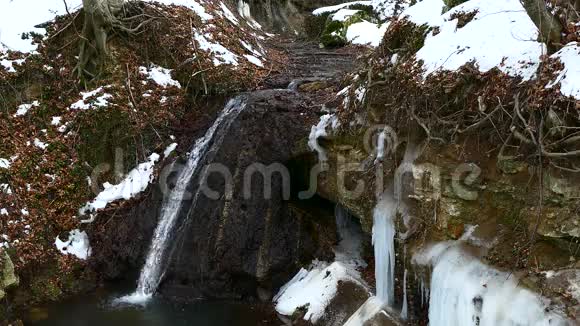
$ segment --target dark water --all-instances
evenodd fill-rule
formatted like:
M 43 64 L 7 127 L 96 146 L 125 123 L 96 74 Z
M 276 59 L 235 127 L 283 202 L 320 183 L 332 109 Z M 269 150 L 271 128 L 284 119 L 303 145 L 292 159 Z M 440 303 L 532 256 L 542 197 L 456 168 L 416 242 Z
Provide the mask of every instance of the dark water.
M 171 303 L 163 299 L 153 298 L 145 307 L 135 306 L 116 306 L 111 303 L 114 298 L 129 293 L 112 292 L 108 290 L 97 293 L 76 298 L 56 304 L 31 310 L 25 318 L 25 325 L 58 326 L 101 326 L 160 325 L 231 326 L 279 325 L 280 323 L 272 313 L 270 308 L 266 305 L 253 305 L 232 302 L 200 301 L 194 303 L 182 304 Z

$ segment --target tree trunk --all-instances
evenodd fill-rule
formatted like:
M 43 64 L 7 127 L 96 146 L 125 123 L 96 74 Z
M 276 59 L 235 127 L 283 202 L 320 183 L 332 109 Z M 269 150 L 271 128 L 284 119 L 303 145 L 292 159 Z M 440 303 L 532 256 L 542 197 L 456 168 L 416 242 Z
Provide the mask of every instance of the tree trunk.
M 544 0 L 523 0 L 522 3 L 528 14 L 540 31 L 540 40 L 546 43 L 552 50 L 561 44 L 563 27 L 558 19 L 551 14 L 547 8 Z M 580 0 L 576 0 L 577 4 Z
M 81 82 L 97 77 L 101 72 L 102 67 L 108 55 L 107 44 L 107 40 L 108 32 L 116 21 L 118 21 L 117 16 L 120 13 L 125 0 L 83 0 L 84 22 L 77 69 L 78 76 Z

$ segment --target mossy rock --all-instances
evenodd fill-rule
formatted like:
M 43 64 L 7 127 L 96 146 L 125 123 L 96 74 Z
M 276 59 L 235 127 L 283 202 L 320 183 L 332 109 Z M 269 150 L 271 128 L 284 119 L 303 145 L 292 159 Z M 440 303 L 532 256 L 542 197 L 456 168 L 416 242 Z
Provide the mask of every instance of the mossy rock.
M 315 40 L 319 40 L 323 33 L 325 29 L 326 23 L 331 13 L 326 13 L 319 15 L 311 15 L 306 17 L 304 21 L 304 30 L 307 37 Z
M 0 255 L 0 268 L 1 272 L 0 295 L 0 299 L 4 297 L 5 293 L 4 289 L 7 289 L 11 287 L 19 285 L 19 279 L 15 272 L 14 265 L 12 262 L 10 257 L 6 251 L 3 251 Z
M 381 46 L 384 52 L 392 54 L 397 53 L 401 59 L 404 59 L 414 55 L 423 47 L 427 34 L 430 29 L 428 25 L 417 25 L 405 19 L 392 23 L 385 35 Z
M 468 0 L 444 0 L 445 8 L 444 10 L 445 12 L 450 10 L 450 9 L 460 5 L 466 2 Z

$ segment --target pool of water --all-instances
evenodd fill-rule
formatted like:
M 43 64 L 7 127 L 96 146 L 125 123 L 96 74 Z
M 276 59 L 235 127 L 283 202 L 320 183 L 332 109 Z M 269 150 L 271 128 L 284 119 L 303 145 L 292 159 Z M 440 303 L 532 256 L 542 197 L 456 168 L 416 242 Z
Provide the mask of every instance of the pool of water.
M 26 325 L 53 326 L 98 326 L 164 325 L 229 326 L 280 325 L 272 311 L 271 305 L 252 305 L 244 303 L 215 301 L 200 301 L 184 304 L 170 302 L 157 298 L 153 298 L 144 306 L 117 305 L 113 303 L 114 299 L 127 293 L 102 290 L 96 293 L 75 298 L 56 304 L 33 309 L 26 315 L 24 320 Z

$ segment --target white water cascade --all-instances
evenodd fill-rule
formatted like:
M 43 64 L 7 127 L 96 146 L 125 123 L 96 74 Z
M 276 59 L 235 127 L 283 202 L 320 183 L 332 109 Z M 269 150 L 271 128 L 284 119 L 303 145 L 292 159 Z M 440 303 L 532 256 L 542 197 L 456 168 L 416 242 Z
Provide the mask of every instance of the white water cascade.
M 200 167 L 203 163 L 207 153 L 214 146 L 219 146 L 221 142 L 216 141 L 216 135 L 221 135 L 221 139 L 231 124 L 245 107 L 245 97 L 239 96 L 229 101 L 221 113 L 202 138 L 198 139 L 189 154 L 188 161 L 180 172 L 174 188 L 166 195 L 162 204 L 158 225 L 155 230 L 145 263 L 140 275 L 136 291 L 132 294 L 121 298 L 115 301 L 133 304 L 142 304 L 152 297 L 162 279 L 165 268 L 167 250 L 171 242 L 171 237 L 184 201 L 190 194 L 187 189 L 193 177 L 201 171 Z
M 511 274 L 498 271 L 484 264 L 461 249 L 456 243 L 444 242 L 435 245 L 413 257 L 416 264 L 433 266 L 431 281 L 431 293 L 429 301 L 429 326 L 559 326 L 572 325 L 560 316 L 552 312 L 547 312 L 548 305 L 545 299 L 529 290 L 518 287 L 518 280 Z

